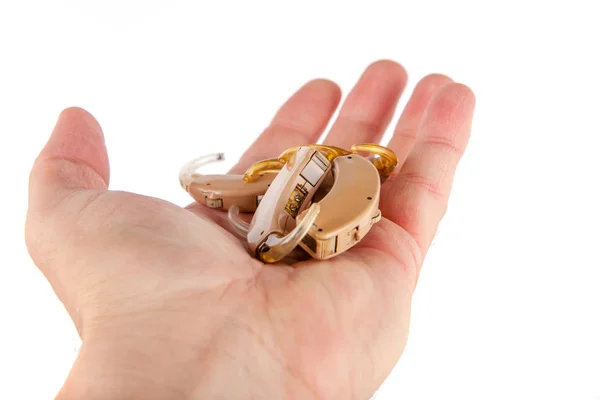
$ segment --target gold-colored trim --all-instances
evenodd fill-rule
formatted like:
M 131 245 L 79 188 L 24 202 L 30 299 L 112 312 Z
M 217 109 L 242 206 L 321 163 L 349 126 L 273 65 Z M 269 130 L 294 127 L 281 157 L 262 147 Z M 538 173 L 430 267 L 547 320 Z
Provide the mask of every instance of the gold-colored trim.
M 362 144 L 356 144 L 352 146 L 350 151 L 334 146 L 318 144 L 313 144 L 302 146 L 312 148 L 317 150 L 327 158 L 330 162 L 340 156 L 344 156 L 352 154 L 367 153 L 377 156 L 369 158 L 379 172 L 380 176 L 387 178 L 393 171 L 398 163 L 397 157 L 391 149 L 377 144 L 367 143 Z M 278 158 L 268 159 L 260 161 L 252 165 L 245 173 L 243 178 L 245 182 L 250 182 L 255 180 L 260 176 L 266 173 L 275 173 L 279 172 L 301 146 L 296 146 L 285 150 Z

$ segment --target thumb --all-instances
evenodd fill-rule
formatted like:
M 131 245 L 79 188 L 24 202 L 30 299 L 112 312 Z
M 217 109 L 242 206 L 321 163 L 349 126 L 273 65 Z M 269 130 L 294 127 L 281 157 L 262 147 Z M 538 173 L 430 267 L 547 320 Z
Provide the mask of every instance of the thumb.
M 73 216 L 79 214 L 77 209 L 93 200 L 98 194 L 107 191 L 109 180 L 109 164 L 103 134 L 100 126 L 92 115 L 80 108 L 68 108 L 61 113 L 49 139 L 33 165 L 29 179 L 29 200 L 25 229 L 25 239 L 28 250 L 33 260 L 50 282 L 59 297 L 68 308 L 69 299 L 63 285 L 64 269 L 69 267 L 60 253 L 72 228 Z
M 40 212 L 49 212 L 68 196 L 76 192 L 88 189 L 107 189 L 109 181 L 109 164 L 102 131 L 100 126 L 93 116 L 81 108 L 72 107 L 64 110 L 60 115 L 51 136 L 35 162 L 30 175 L 29 198 L 29 206 L 31 211 Z

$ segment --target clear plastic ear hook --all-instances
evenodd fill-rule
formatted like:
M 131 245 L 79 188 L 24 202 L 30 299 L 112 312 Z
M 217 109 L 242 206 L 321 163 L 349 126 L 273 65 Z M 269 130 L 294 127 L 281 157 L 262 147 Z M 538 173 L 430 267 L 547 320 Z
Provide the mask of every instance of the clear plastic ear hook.
M 216 162 L 221 161 L 225 159 L 224 153 L 214 153 L 208 155 L 202 156 L 192 160 L 187 163 L 180 169 L 179 176 L 179 180 L 182 187 L 187 191 L 189 191 L 189 186 L 200 174 L 197 173 L 197 171 L 200 167 Z
M 240 210 L 237 205 L 232 205 L 228 210 L 228 217 L 230 224 L 233 228 L 237 234 L 246 239 L 248 234 L 249 228 L 249 223 L 241 219 L 240 214 L 239 216 Z
M 257 249 L 257 257 L 266 263 L 274 263 L 280 261 L 292 252 L 299 244 L 310 230 L 320 211 L 320 205 L 314 202 L 307 211 L 304 219 L 291 231 L 287 235 L 283 236 L 279 233 L 272 233 L 267 238 Z

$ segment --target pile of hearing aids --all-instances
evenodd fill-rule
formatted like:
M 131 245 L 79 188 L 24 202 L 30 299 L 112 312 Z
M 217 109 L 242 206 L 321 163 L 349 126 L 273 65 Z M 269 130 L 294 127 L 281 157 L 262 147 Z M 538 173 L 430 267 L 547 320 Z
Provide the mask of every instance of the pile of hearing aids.
M 300 249 L 315 259 L 325 260 L 349 250 L 367 235 L 373 225 L 381 219 L 379 204 L 381 184 L 389 177 L 398 163 L 396 155 L 388 148 L 374 144 L 357 144 L 346 150 L 338 147 L 315 144 L 291 148 L 285 151 L 277 158 L 260 161 L 253 165 L 243 174 L 211 175 L 200 175 L 197 171 L 202 165 L 224 159 L 223 153 L 207 155 L 191 161 L 182 168 L 179 176 L 180 184 L 195 201 L 210 208 L 227 211 L 229 222 L 236 232 L 245 239 L 249 253 L 265 263 L 277 263 Z M 246 222 L 239 213 L 253 213 L 251 222 Z

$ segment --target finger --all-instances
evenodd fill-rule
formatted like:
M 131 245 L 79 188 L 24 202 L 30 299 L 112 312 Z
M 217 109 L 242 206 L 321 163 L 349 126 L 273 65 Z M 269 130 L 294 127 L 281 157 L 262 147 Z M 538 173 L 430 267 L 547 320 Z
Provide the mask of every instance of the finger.
M 46 256 L 52 246 L 50 242 L 60 243 L 60 236 L 66 230 L 64 213 L 70 210 L 74 215 L 78 210 L 71 210 L 75 204 L 86 204 L 86 196 L 107 190 L 109 182 L 109 165 L 102 130 L 92 115 L 79 108 L 68 108 L 61 113 L 49 139 L 36 160 L 30 173 L 28 205 L 26 225 L 26 242 L 29 250 L 37 265 L 42 268 L 46 261 Z M 74 203 L 65 200 L 77 197 L 78 202 Z M 81 193 L 84 196 L 73 196 Z
M 365 71 L 346 99 L 340 111 L 339 115 L 325 139 L 324 144 L 346 148 L 359 143 L 378 143 L 386 129 L 393 115 L 400 96 L 407 82 L 407 73 L 401 65 L 389 60 L 380 60 L 370 65 Z
M 95 118 L 83 109 L 74 107 L 65 109 L 60 115 L 53 131 L 45 146 L 36 160 L 30 174 L 29 199 L 30 212 L 36 212 L 50 210 L 69 194 L 88 189 L 107 189 L 109 182 L 109 164 L 102 130 Z
M 402 165 L 410 152 L 415 140 L 426 108 L 433 96 L 441 87 L 452 82 L 450 78 L 444 75 L 438 74 L 431 74 L 422 79 L 416 86 L 402 113 L 400 118 L 394 130 L 393 136 L 387 146 L 393 150 L 398 158 L 398 164 Z
M 412 150 L 387 192 L 382 207 L 383 216 L 398 224 L 414 237 L 424 255 L 429 247 L 441 219 L 445 213 L 455 171 L 469 139 L 475 103 L 475 97 L 471 89 L 462 84 L 453 83 L 445 86 L 437 92 L 427 108 Z
M 257 139 L 244 154 L 238 163 L 232 168 L 231 173 L 242 173 L 252 164 L 261 160 L 275 157 L 288 148 L 316 142 L 328 124 L 339 103 L 341 95 L 339 87 L 333 82 L 323 79 L 318 79 L 309 82 L 297 91 L 278 111 L 268 127 Z
M 102 130 L 93 116 L 80 108 L 68 108 L 61 113 L 52 134 L 36 160 L 30 173 L 29 188 L 29 205 L 26 218 L 25 237 L 28 250 L 34 262 L 44 274 L 71 315 L 78 329 L 80 329 L 79 317 L 70 293 L 64 286 L 64 281 L 56 266 L 70 266 L 57 251 L 70 231 L 65 216 L 68 212 L 77 213 L 73 208 L 74 204 L 65 200 L 81 193 L 78 203 L 85 204 L 96 193 L 106 191 L 109 183 L 109 165 Z

